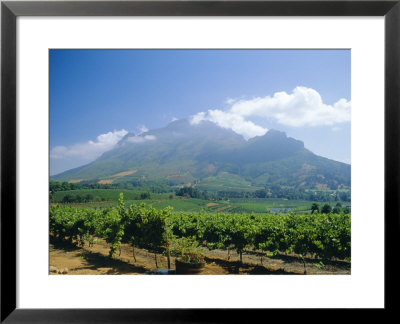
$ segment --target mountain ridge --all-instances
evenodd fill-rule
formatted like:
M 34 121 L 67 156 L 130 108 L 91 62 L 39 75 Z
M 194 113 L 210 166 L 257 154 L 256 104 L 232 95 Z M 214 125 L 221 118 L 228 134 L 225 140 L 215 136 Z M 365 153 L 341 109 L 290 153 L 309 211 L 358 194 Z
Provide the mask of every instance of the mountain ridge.
M 203 121 L 197 124 L 191 124 L 186 118 L 169 123 L 166 127 L 147 131 L 138 135 L 130 133 L 124 136 L 113 149 L 104 153 L 97 159 L 89 164 L 72 169 L 50 177 L 53 180 L 70 181 L 80 179 L 91 182 L 110 180 L 112 175 L 131 170 L 136 172 L 111 180 L 117 182 L 134 182 L 143 181 L 163 182 L 172 185 L 188 185 L 201 182 L 206 187 L 207 181 L 219 184 L 222 190 L 232 187 L 232 184 L 226 185 L 228 178 L 240 179 L 238 189 L 245 184 L 251 188 L 275 185 L 297 188 L 327 188 L 334 189 L 350 187 L 350 165 L 319 156 L 306 149 L 303 142 L 290 137 L 278 130 L 269 130 L 266 134 L 246 140 L 240 135 L 229 129 L 223 128 L 209 121 Z

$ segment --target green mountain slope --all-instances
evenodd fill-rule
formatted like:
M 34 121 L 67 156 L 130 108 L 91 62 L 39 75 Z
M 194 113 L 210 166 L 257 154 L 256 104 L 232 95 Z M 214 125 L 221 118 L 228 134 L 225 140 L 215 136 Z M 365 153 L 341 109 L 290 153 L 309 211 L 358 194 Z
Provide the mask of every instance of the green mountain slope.
M 303 142 L 288 137 L 282 132 L 271 130 L 264 135 L 247 140 L 230 130 L 224 129 L 213 123 L 204 121 L 196 125 L 192 125 L 186 120 L 178 120 L 161 129 L 152 130 L 140 135 L 127 134 L 114 149 L 105 153 L 92 163 L 52 176 L 51 180 L 69 181 L 74 180 L 105 183 L 145 181 L 162 182 L 172 185 L 183 184 L 195 184 L 201 187 L 208 188 L 248 190 L 273 185 L 301 188 L 327 188 L 334 189 L 350 186 L 350 165 L 317 156 L 305 148 Z

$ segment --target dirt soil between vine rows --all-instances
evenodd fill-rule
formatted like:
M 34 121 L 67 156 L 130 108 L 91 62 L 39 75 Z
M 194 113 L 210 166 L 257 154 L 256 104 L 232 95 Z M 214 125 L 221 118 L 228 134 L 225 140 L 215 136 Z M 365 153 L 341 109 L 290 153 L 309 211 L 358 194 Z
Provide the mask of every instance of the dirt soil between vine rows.
M 111 260 L 108 256 L 109 246 L 105 241 L 100 240 L 91 247 L 79 247 L 73 244 L 56 242 L 50 237 L 49 261 L 51 266 L 61 270 L 68 269 L 67 275 L 137 275 L 166 273 L 168 266 L 166 257 L 162 255 L 157 255 L 158 270 L 156 267 L 154 254 L 142 249 L 135 249 L 136 262 L 134 259 L 131 246 L 122 243 L 121 250 Z M 248 251 L 243 254 L 242 265 L 239 261 L 239 255 L 234 251 L 230 251 L 229 261 L 227 251 L 219 250 L 206 251 L 206 265 L 201 275 L 229 275 L 233 274 L 246 275 L 256 274 L 261 275 L 304 275 L 304 267 L 303 262 L 293 255 L 279 255 L 271 258 L 258 251 Z M 306 275 L 349 275 L 351 271 L 351 263 L 344 261 L 326 261 L 322 266 L 318 265 L 319 261 L 310 258 L 306 260 Z M 175 266 L 175 258 L 171 256 L 171 269 L 170 274 L 174 274 Z M 51 275 L 62 275 L 57 273 L 50 272 Z

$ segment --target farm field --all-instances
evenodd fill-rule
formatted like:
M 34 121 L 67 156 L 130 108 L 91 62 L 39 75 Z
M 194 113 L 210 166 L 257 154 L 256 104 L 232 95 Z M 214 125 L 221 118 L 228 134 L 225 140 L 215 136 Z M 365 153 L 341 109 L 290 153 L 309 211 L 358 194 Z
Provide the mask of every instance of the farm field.
M 71 258 L 68 269 L 74 268 L 79 273 L 84 269 L 110 273 L 117 271 L 127 271 L 131 273 L 148 273 L 153 268 L 165 267 L 165 260 L 168 260 L 168 268 L 173 269 L 175 258 L 190 254 L 199 258 L 206 264 L 205 274 L 220 274 L 291 273 L 320 273 L 314 269 L 342 273 L 350 273 L 350 215 L 343 213 L 284 214 L 228 213 L 191 213 L 183 212 L 172 213 L 170 207 L 159 209 L 143 204 L 126 206 L 121 192 L 117 207 L 102 209 L 74 208 L 67 206 L 50 206 L 50 265 L 59 269 Z M 212 203 L 207 203 L 211 208 L 216 206 Z M 94 263 L 90 266 L 88 260 Z M 120 266 L 124 269 L 116 270 Z
M 171 205 L 174 212 L 209 212 L 213 213 L 220 212 L 225 212 L 236 213 L 240 212 L 269 213 L 286 213 L 290 211 L 299 212 L 309 212 L 312 202 L 305 200 L 290 200 L 282 198 L 231 198 L 227 200 L 208 200 L 195 198 L 175 196 L 170 200 L 171 193 L 164 193 L 160 194 L 154 193 L 150 193 L 150 198 L 144 199 L 139 198 L 143 191 L 133 190 L 105 189 L 79 189 L 81 190 L 60 191 L 55 193 L 53 199 L 54 203 L 61 204 L 66 195 L 74 196 L 78 195 L 82 197 L 89 195 L 95 199 L 95 201 L 83 202 L 79 203 L 75 202 L 65 204 L 69 206 L 81 208 L 99 208 L 112 207 L 117 205 L 119 193 L 123 193 L 126 202 L 126 206 L 133 204 L 139 204 L 143 202 L 156 208 L 161 209 Z M 345 205 L 351 203 L 345 202 L 341 202 Z M 323 205 L 324 201 L 319 203 Z
M 109 246 L 102 239 L 92 247 L 79 247 L 74 244 L 55 242 L 51 238 L 50 251 L 50 265 L 61 270 L 68 268 L 68 275 L 141 275 L 157 273 L 153 254 L 143 249 L 136 249 L 136 263 L 133 259 L 131 248 L 128 244 L 121 244 L 121 254 L 109 259 L 108 254 Z M 230 260 L 228 260 L 226 251 L 220 250 L 214 250 L 206 253 L 206 266 L 201 275 L 228 275 L 235 274 L 248 275 L 255 274 L 302 275 L 304 271 L 303 263 L 294 256 L 281 255 L 270 258 L 264 256 L 262 264 L 260 260 L 264 253 L 252 251 L 244 254 L 242 265 L 239 261 L 239 256 L 234 250 L 230 254 Z M 314 275 L 350 275 L 350 262 L 344 261 L 328 262 L 321 267 L 318 260 L 307 258 L 306 263 L 307 274 Z M 167 271 L 167 258 L 163 255 L 157 254 L 159 270 Z M 175 269 L 174 258 L 172 258 L 171 269 L 173 274 Z M 54 276 L 58 273 L 49 273 Z
M 145 191 L 141 190 L 119 189 L 79 189 L 77 190 L 71 190 L 61 191 L 55 192 L 53 198 L 54 202 L 61 202 L 66 195 L 86 197 L 88 195 L 92 195 L 92 200 L 105 201 L 110 201 L 117 202 L 119 194 L 123 193 L 125 200 L 133 200 Z M 168 193 L 161 194 L 157 194 L 153 193 L 152 196 L 158 199 L 164 199 L 168 198 Z
M 229 191 L 234 191 L 238 192 L 245 191 L 254 191 L 262 188 L 263 187 L 252 186 L 250 182 L 244 180 L 237 176 L 230 174 L 226 172 L 221 172 L 218 176 L 210 177 L 203 179 L 196 187 L 201 190 L 216 191 L 223 189 Z

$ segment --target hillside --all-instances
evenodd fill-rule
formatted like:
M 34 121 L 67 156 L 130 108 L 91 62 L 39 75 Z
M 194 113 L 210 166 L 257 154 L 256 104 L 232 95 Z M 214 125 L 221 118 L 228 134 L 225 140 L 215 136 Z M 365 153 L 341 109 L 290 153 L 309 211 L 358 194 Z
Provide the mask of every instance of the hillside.
M 130 182 L 134 184 L 143 183 L 162 183 L 173 185 L 194 184 L 204 189 L 219 190 L 251 190 L 276 185 L 283 187 L 322 189 L 334 189 L 350 187 L 350 165 L 318 156 L 305 148 L 303 142 L 287 137 L 285 133 L 275 130 L 270 130 L 263 136 L 258 136 L 247 141 L 241 136 L 230 130 L 222 128 L 213 123 L 205 121 L 193 126 L 188 120 L 177 120 L 162 128 L 149 131 L 140 135 L 128 134 L 120 141 L 114 149 L 107 152 L 91 163 L 51 177 L 51 180 L 106 183 Z

